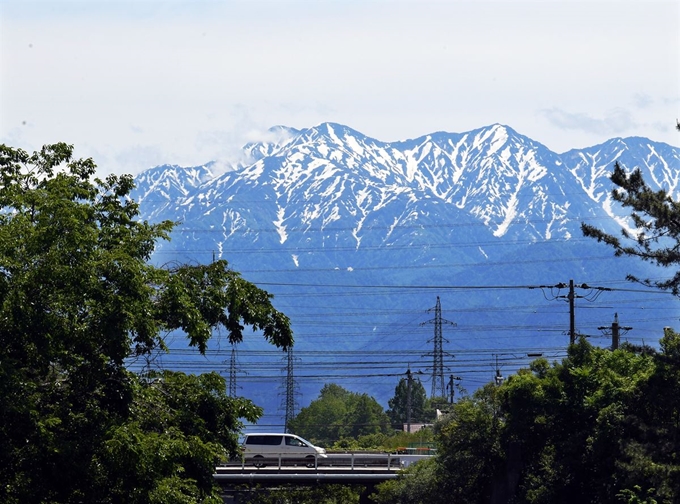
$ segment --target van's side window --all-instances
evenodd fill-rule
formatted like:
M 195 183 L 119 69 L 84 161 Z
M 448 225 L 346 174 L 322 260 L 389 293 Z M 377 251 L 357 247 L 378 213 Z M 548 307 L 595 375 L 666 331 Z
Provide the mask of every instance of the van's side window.
M 282 436 L 269 436 L 251 435 L 246 438 L 246 445 L 262 445 L 279 446 L 282 440 Z
M 290 437 L 286 437 L 286 445 L 291 446 L 306 447 L 307 445 L 303 442 L 295 438 Z

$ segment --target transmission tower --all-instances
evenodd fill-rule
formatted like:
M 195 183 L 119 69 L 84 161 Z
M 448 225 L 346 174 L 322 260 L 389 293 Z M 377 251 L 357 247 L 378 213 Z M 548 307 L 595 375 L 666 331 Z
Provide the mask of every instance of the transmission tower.
M 432 354 L 425 354 L 433 356 L 432 377 L 431 398 L 436 397 L 446 397 L 444 377 L 444 358 L 443 343 L 442 324 L 444 323 L 456 326 L 456 324 L 442 318 L 441 313 L 441 304 L 439 296 L 437 296 L 436 305 L 434 308 L 435 318 L 424 323 L 434 323 L 434 338 L 429 341 L 434 341 L 434 349 Z M 431 308 L 428 312 L 432 312 Z
M 232 346 L 230 362 L 229 375 L 229 397 L 236 397 L 236 352 L 235 347 Z
M 296 403 L 296 397 L 299 393 L 297 390 L 297 384 L 294 378 L 294 365 L 293 348 L 289 347 L 287 351 L 287 356 L 286 379 L 285 386 L 286 390 L 285 401 L 285 417 L 284 432 L 288 433 L 290 421 L 295 417 Z

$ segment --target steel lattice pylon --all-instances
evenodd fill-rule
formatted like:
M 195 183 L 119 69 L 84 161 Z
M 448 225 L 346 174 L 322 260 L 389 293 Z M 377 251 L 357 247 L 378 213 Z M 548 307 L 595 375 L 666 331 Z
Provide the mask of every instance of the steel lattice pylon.
M 456 324 L 447 320 L 442 319 L 441 312 L 441 303 L 438 295 L 434 309 L 435 317 L 426 323 L 434 323 L 434 337 L 432 341 L 434 342 L 434 349 L 431 355 L 433 356 L 432 375 L 431 397 L 446 397 L 446 391 L 444 379 L 444 358 L 443 343 L 442 324 L 445 323 L 455 326 Z
M 286 387 L 285 412 L 285 422 L 284 431 L 288 433 L 289 431 L 289 423 L 295 416 L 296 403 L 295 399 L 296 391 L 296 385 L 294 377 L 294 367 L 293 350 L 290 346 L 287 351 L 287 364 Z
M 443 363 L 443 338 L 442 331 L 441 308 L 440 298 L 438 296 L 435 308 L 434 331 L 433 370 L 432 379 L 431 397 L 440 396 L 444 396 L 445 394 Z M 436 394 L 439 390 L 440 394 Z

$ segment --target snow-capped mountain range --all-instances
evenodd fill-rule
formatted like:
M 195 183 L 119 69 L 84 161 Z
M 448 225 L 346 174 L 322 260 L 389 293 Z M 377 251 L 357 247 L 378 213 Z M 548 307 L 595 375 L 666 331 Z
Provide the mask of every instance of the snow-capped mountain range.
M 334 285 L 381 286 L 515 286 L 558 283 L 576 277 L 577 281 L 621 285 L 628 269 L 642 266 L 614 258 L 606 247 L 582 237 L 580 226 L 585 221 L 613 233 L 628 225 L 627 212 L 612 200 L 609 176 L 616 161 L 628 169 L 639 168 L 651 188 L 668 190 L 675 199 L 680 199 L 680 148 L 642 138 L 616 138 L 595 146 L 558 153 L 506 126 L 497 124 L 462 133 L 438 132 L 399 142 L 382 142 L 340 124 L 324 123 L 308 129 L 272 128 L 267 140 L 243 146 L 243 160 L 219 171 L 214 161 L 198 167 L 159 166 L 137 175 L 134 197 L 140 204 L 143 218 L 153 222 L 166 219 L 179 222 L 170 242 L 161 244 L 154 260 L 204 262 L 214 257 L 225 258 L 247 278 L 284 297 L 306 289 L 315 292 Z M 399 306 L 429 308 L 435 300 L 433 291 L 412 291 L 403 304 L 385 296 L 357 299 L 350 294 L 341 307 L 351 309 L 357 325 L 367 324 L 367 338 L 336 337 L 337 348 L 371 348 L 371 327 L 376 327 L 377 312 L 394 319 Z M 480 308 L 503 301 L 503 295 L 476 293 L 452 298 L 448 307 L 457 306 L 458 327 L 479 324 Z M 304 300 L 281 308 L 291 317 L 300 347 L 305 348 L 305 332 L 316 332 L 295 319 L 329 311 L 327 299 L 309 294 Z M 507 324 L 507 313 L 484 313 L 488 324 Z M 607 323 L 619 307 L 614 306 L 591 325 Z M 533 336 L 514 335 L 512 345 L 527 346 Z M 323 330 L 331 334 L 335 328 L 331 320 Z M 541 323 L 554 325 L 554 313 Z M 518 321 L 518 334 L 529 329 Z M 509 345 L 505 339 L 486 346 Z M 476 344 L 473 337 L 464 343 L 470 348 Z M 476 308 L 465 311 L 466 303 Z M 671 325 L 666 319 L 657 324 Z
M 362 245 L 392 245 L 414 239 L 417 244 L 423 232 L 403 233 L 404 228 L 412 230 L 435 223 L 467 223 L 480 233 L 480 224 L 495 238 L 505 240 L 529 239 L 538 241 L 576 237 L 581 221 L 620 219 L 627 214 L 612 204 L 609 175 L 616 160 L 628 168 L 639 167 L 651 187 L 668 189 L 676 198 L 680 192 L 680 149 L 643 138 L 617 138 L 600 145 L 559 154 L 499 123 L 466 133 L 433 133 L 413 140 L 385 143 L 338 124 L 326 123 L 302 131 L 277 127 L 280 140 L 267 143 L 252 143 L 244 146 L 247 162 L 223 174 L 213 173 L 213 162 L 197 167 L 160 166 L 138 175 L 136 196 L 148 219 L 169 219 L 214 232 L 206 241 L 221 255 L 232 239 L 289 247 L 313 243 L 328 248 L 339 245 L 360 249 Z M 269 239 L 258 236 L 271 231 Z M 309 229 L 317 233 L 310 239 Z

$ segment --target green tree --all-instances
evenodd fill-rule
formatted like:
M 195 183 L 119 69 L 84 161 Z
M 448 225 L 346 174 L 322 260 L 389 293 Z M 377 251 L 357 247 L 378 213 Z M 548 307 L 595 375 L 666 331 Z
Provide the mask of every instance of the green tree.
M 441 489 L 448 475 L 443 471 L 441 466 L 434 457 L 411 465 L 404 470 L 397 479 L 385 481 L 376 487 L 376 493 L 371 497 L 373 501 L 379 504 L 421 504 L 426 502 L 430 504 L 448 504 L 452 502 L 459 502 L 452 499 Z
M 385 433 L 389 431 L 389 420 L 382 407 L 375 399 L 367 394 L 364 393 L 360 394 L 350 394 L 350 399 L 348 407 L 348 413 L 344 420 L 345 424 L 344 435 L 357 439 L 362 436 L 367 436 L 372 434 Z
M 625 420 L 625 435 L 621 441 L 623 456 L 619 462 L 622 471 L 621 488 L 629 490 L 643 489 L 648 496 L 662 502 L 676 502 L 680 492 L 680 460 L 678 456 L 680 452 L 680 334 L 667 327 L 660 343 L 661 351 L 652 355 L 655 365 L 647 380 L 642 383 L 634 397 L 629 415 Z
M 367 491 L 363 486 L 329 484 L 310 486 L 296 485 L 282 485 L 273 489 L 260 489 L 256 491 L 250 490 L 241 494 L 238 501 L 247 504 L 278 504 L 282 503 L 337 504 L 357 504 L 362 501 L 360 496 Z
M 631 217 L 636 228 L 635 235 L 623 228 L 621 233 L 624 240 L 583 222 L 581 227 L 583 234 L 613 247 L 616 256 L 633 256 L 662 267 L 675 267 L 676 271 L 671 278 L 661 281 L 639 278 L 633 275 L 628 275 L 628 279 L 647 285 L 670 291 L 675 295 L 680 295 L 680 236 L 680 203 L 673 200 L 670 194 L 664 190 L 653 191 L 644 181 L 640 170 L 636 169 L 629 174 L 617 161 L 610 179 L 618 187 L 612 190 L 612 198 L 623 206 L 632 210 Z
M 677 459 L 680 425 L 677 405 L 680 395 L 679 336 L 667 329 L 659 353 L 625 344 L 616 351 L 594 347 L 583 338 L 569 348 L 567 359 L 551 364 L 541 358 L 511 377 L 500 386 L 489 384 L 454 404 L 445 417 L 436 424 L 437 456 L 430 469 L 418 471 L 414 485 L 420 489 L 420 502 L 493 503 L 569 503 L 574 502 L 613 503 L 624 497 L 645 495 L 648 502 L 673 503 L 680 492 L 680 470 Z M 379 502 L 419 502 L 408 487 L 409 478 L 403 484 L 396 482 L 380 487 Z
M 434 428 L 427 427 L 421 429 L 414 433 L 409 433 L 402 431 L 395 431 L 385 438 L 379 446 L 385 451 L 396 452 L 403 450 L 403 449 L 412 445 L 423 446 L 434 446 L 435 442 Z
M 260 412 L 247 402 L 227 401 L 215 375 L 198 385 L 180 374 L 163 376 L 163 384 L 151 386 L 126 369 L 126 361 L 165 348 L 162 337 L 170 331 L 181 330 L 200 353 L 205 350 L 213 328 L 224 327 L 231 342 L 241 341 L 245 325 L 261 331 L 267 340 L 283 349 L 293 343 L 288 319 L 271 305 L 271 296 L 239 276 L 220 260 L 209 265 L 154 267 L 148 262 L 158 240 L 167 239 L 174 223 L 151 224 L 139 220 L 138 205 L 128 197 L 133 185 L 131 176 L 109 176 L 104 180 L 94 178 L 96 167 L 92 159 L 72 159 L 73 147 L 62 143 L 46 146 L 34 154 L 0 145 L 0 368 L 0 502 L 198 502 L 214 498 L 213 484 L 206 479 L 217 456 L 235 450 L 239 416 L 254 421 Z M 142 476 L 143 484 L 135 488 L 126 485 L 120 471 L 129 476 L 130 468 L 113 454 L 154 458 L 153 451 L 164 454 L 166 465 Z M 164 411 L 153 427 L 145 413 L 156 406 Z M 187 402 L 192 387 L 201 406 Z M 225 421 L 225 426 L 216 426 L 213 414 Z M 167 426 L 173 435 L 165 436 Z
M 359 437 L 389 432 L 389 420 L 383 409 L 375 399 L 367 395 L 351 392 L 336 384 L 326 384 L 321 390 L 318 398 L 312 401 L 308 407 L 303 407 L 289 425 L 291 431 L 316 443 L 329 447 L 342 438 L 351 438 L 355 440 Z
M 437 430 L 438 461 L 442 472 L 447 475 L 437 488 L 437 492 L 449 498 L 449 502 L 473 503 L 490 501 L 492 476 L 499 472 L 501 457 L 499 436 L 497 387 L 488 384 L 454 404 L 447 416 L 438 423 Z
M 393 427 L 401 429 L 403 424 L 407 423 L 408 416 L 407 412 L 408 408 L 408 380 L 402 377 L 395 388 L 394 396 L 388 400 L 388 404 L 389 408 L 387 412 Z M 428 401 L 426 391 L 419 379 L 411 380 L 411 423 L 422 423 L 431 422 L 435 419 L 432 414 L 433 410 L 428 407 Z
M 620 467 L 623 455 L 621 448 L 626 436 L 626 422 L 634 412 L 634 398 L 653 370 L 654 362 L 650 355 L 638 353 L 626 347 L 614 352 L 592 346 L 583 338 L 569 348 L 568 357 L 562 362 L 549 366 L 545 360 L 535 361 L 529 370 L 524 370 L 513 376 L 500 388 L 503 429 L 502 443 L 508 461 L 513 460 L 506 465 L 505 480 L 514 482 L 508 493 L 517 495 L 521 502 L 611 502 L 625 476 Z
M 437 456 L 419 462 L 409 467 L 399 479 L 379 485 L 375 501 L 381 503 L 414 504 L 427 503 L 435 504 L 454 502 L 458 504 L 490 502 L 494 475 L 501 472 L 503 459 L 500 446 L 500 425 L 498 421 L 499 394 L 495 386 L 488 385 L 478 390 L 471 396 L 463 398 L 451 406 L 447 415 L 435 424 L 437 447 Z
M 112 501 L 135 503 L 156 503 L 201 501 L 201 496 L 211 495 L 213 488 L 213 474 L 216 461 L 224 460 L 228 453 L 236 450 L 233 434 L 240 426 L 239 418 L 256 419 L 261 411 L 246 400 L 228 397 L 225 382 L 217 373 L 209 373 L 198 376 L 177 372 L 165 371 L 153 373 L 134 384 L 133 399 L 130 420 L 113 428 L 97 458 L 98 465 L 103 473 L 99 476 L 110 486 L 109 494 Z
M 301 408 L 298 414 L 290 421 L 289 426 L 290 431 L 324 446 L 330 446 L 344 434 L 344 421 L 347 415 L 348 398 L 350 393 L 339 385 L 333 384 L 327 384 L 322 387 L 318 398 L 312 401 L 309 406 Z

